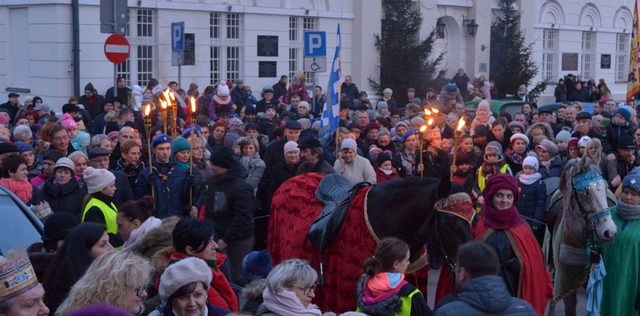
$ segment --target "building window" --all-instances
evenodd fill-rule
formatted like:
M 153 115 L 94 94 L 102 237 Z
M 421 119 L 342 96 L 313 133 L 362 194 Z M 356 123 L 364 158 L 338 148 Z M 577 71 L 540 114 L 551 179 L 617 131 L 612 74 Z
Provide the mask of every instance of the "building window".
M 582 45 L 581 66 L 581 70 L 582 76 L 585 80 L 594 79 L 595 73 L 595 32 L 582 32 Z
M 625 82 L 628 80 L 627 76 L 628 72 L 629 60 L 629 34 L 621 33 L 616 34 L 616 55 L 615 66 L 616 76 L 615 82 Z
M 303 70 L 303 49 L 304 43 L 301 35 L 306 31 L 313 31 L 318 29 L 318 19 L 310 17 L 297 17 L 293 16 L 289 18 L 289 39 L 290 43 L 289 54 L 289 74 L 290 81 L 298 72 Z M 306 85 L 310 88 L 315 80 L 315 73 L 306 72 Z
M 130 56 L 124 63 L 117 65 L 116 70 L 117 75 L 125 78 L 129 85 L 135 85 L 146 86 L 151 78 L 153 78 L 154 68 L 154 48 L 156 44 L 154 35 L 156 26 L 155 11 L 152 9 L 130 9 L 135 14 L 130 14 L 131 19 L 127 25 L 125 32 L 128 38 L 130 45 Z M 131 34 L 130 30 L 134 30 L 134 34 Z
M 243 15 L 238 13 L 210 12 L 210 38 L 211 42 L 210 55 L 210 83 L 215 84 L 223 80 L 233 80 L 240 79 L 242 75 L 241 63 L 244 45 L 242 37 L 242 21 Z
M 557 31 L 552 29 L 543 29 L 543 49 L 542 76 L 544 81 L 551 82 L 555 82 L 557 76 L 557 67 L 559 60 L 558 44 L 558 40 Z
M 221 70 L 220 63 L 220 47 L 213 46 L 211 47 L 210 48 L 210 83 L 213 84 L 217 83 L 221 80 L 220 75 L 220 68 Z
M 153 10 L 149 9 L 138 9 L 137 16 L 137 37 L 153 37 Z

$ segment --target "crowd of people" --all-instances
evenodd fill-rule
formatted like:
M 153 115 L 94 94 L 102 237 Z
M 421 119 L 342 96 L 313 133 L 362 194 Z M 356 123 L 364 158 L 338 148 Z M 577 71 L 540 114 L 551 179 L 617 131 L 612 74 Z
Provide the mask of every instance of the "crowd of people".
M 301 172 L 338 173 L 354 184 L 365 181 L 374 184 L 405 177 L 429 177 L 452 180 L 468 193 L 480 219 L 471 232 L 478 241 L 460 248 L 456 277 L 460 293 L 440 303 L 434 314 L 506 313 L 519 308 L 527 314 L 543 314 L 553 288 L 540 251 L 546 225 L 547 179 L 560 177 L 564 164 L 571 158 L 589 159 L 599 167 L 611 190 L 621 192 L 618 210 L 612 213 L 621 233 L 613 244 L 605 246 L 603 253 L 605 263 L 632 269 L 620 279 L 638 276 L 637 261 L 626 253 L 637 245 L 640 192 L 640 135 L 636 105 L 614 102 L 603 80 L 596 86 L 571 75 L 556 90 L 556 99 L 564 103 L 558 110 L 538 109 L 524 85 L 513 96 L 525 103 L 517 114 L 492 113 L 493 85 L 481 76 L 471 82 L 462 69 L 437 92 L 432 87 L 422 99 L 412 88 L 399 97 L 388 87 L 379 99 L 372 99 L 347 76 L 341 86 L 339 128 L 327 134 L 320 126 L 320 116 L 327 97 L 318 85 L 308 94 L 305 75 L 283 76 L 272 86 L 265 86 L 257 97 L 241 79 L 206 87 L 201 94 L 193 82 L 185 92 L 175 81 L 163 86 L 153 78 L 146 87 L 128 87 L 124 77 L 102 97 L 89 82 L 83 95 L 64 104 L 60 116 L 40 96 L 21 101 L 14 92 L 0 108 L 0 184 L 31 208 L 45 224 L 43 243 L 29 248 L 49 261 L 31 263 L 18 253 L 0 268 L 0 281 L 14 277 L 5 292 L 0 288 L 0 315 L 18 315 L 14 309 L 39 310 L 39 314 L 74 315 L 112 308 L 136 315 L 224 315 L 243 312 L 258 315 L 322 315 L 313 302 L 317 272 L 305 260 L 288 259 L 272 269 L 266 246 L 270 200 L 280 185 Z M 406 242 L 387 237 L 363 267 L 363 274 L 354 293 L 354 314 L 383 315 L 428 315 L 432 313 L 421 291 L 403 280 L 410 256 Z M 602 314 L 629 315 L 619 310 L 633 310 L 638 291 L 630 283 L 605 278 L 604 285 L 613 294 L 603 296 Z M 158 102 L 166 92 L 175 95 L 175 123 L 167 119 Z M 470 111 L 462 102 L 479 98 L 478 107 Z M 594 101 L 593 113 L 586 112 L 579 101 Z M 489 292 L 497 296 L 490 305 L 483 296 Z M 585 99 L 580 86 L 590 87 Z

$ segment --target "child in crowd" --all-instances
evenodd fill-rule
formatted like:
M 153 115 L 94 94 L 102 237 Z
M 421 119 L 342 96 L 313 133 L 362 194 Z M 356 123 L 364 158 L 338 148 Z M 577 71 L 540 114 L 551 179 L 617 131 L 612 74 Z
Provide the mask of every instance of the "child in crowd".
M 542 245 L 544 234 L 545 221 L 546 185 L 542 180 L 542 176 L 538 171 L 539 167 L 539 163 L 537 158 L 533 156 L 527 156 L 522 163 L 522 172 L 518 173 L 516 177 L 520 191 L 517 208 L 526 221 L 530 226 L 539 244 Z

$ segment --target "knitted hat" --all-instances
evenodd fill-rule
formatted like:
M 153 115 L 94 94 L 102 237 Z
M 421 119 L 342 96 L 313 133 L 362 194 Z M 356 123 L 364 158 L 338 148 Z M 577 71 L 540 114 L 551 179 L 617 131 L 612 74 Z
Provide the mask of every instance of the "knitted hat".
M 396 123 L 394 126 L 396 129 L 399 126 L 404 126 L 405 128 L 409 128 L 409 123 L 407 121 L 401 120 L 397 122 Z
M 568 143 L 571 137 L 571 133 L 565 130 L 561 130 L 556 136 L 556 140 L 559 140 L 565 142 L 563 143 Z
M 351 149 L 355 152 L 357 152 L 357 146 L 356 141 L 350 138 L 347 138 L 343 140 L 340 147 L 340 151 L 344 150 L 345 149 Z
M 92 316 L 96 315 L 107 316 L 130 316 L 131 312 L 111 305 L 105 304 L 93 304 L 95 305 L 90 305 L 77 309 L 68 315 L 71 316 Z
M 578 143 L 578 139 L 574 137 L 575 138 L 571 138 L 568 143 L 568 149 L 578 148 L 579 147 Z
M 297 142 L 293 141 L 288 141 L 284 146 L 284 151 L 285 155 L 286 153 L 294 151 L 299 152 L 300 150 L 300 149 Z
M 618 149 L 636 149 L 636 146 L 634 141 L 633 136 L 629 135 L 622 135 L 619 140 L 618 143 Z
M 522 164 L 523 168 L 525 166 L 529 166 L 534 168 L 536 172 L 539 168 L 539 163 L 537 158 L 533 156 L 528 156 L 523 160 Z
M 115 182 L 115 177 L 112 172 L 106 169 L 96 169 L 92 167 L 87 167 L 83 174 L 83 179 L 87 186 L 88 193 L 91 194 L 98 192 Z
M 171 149 L 173 154 L 175 155 L 177 153 L 181 151 L 187 150 L 191 150 L 191 146 L 188 140 L 182 137 L 178 137 L 174 140 L 173 140 Z
M 393 94 L 393 90 L 389 88 L 385 88 L 383 91 L 383 94 L 387 93 L 392 94 Z
M 257 279 L 266 278 L 272 268 L 272 259 L 267 250 L 263 250 L 261 251 L 254 251 L 250 252 L 243 258 L 242 263 L 242 272 L 247 280 L 253 280 Z
M 549 152 L 552 157 L 558 154 L 558 148 L 556 144 L 554 142 L 547 139 L 543 139 L 537 146 L 537 147 Z
M 32 145 L 22 141 L 18 141 L 14 143 L 20 153 L 29 152 L 33 152 L 33 148 Z
M 163 302 L 167 302 L 172 295 L 182 287 L 191 283 L 198 282 L 203 282 L 207 291 L 209 287 L 212 279 L 212 274 L 211 270 L 204 260 L 194 257 L 187 257 L 168 266 L 160 278 L 159 295 Z
M 383 163 L 387 161 L 391 161 L 391 157 L 388 153 L 384 152 L 378 154 L 375 160 L 376 166 L 379 166 L 383 164 Z
M 383 135 L 390 136 L 390 133 L 388 129 L 384 127 L 381 127 L 378 132 L 378 137 L 383 136 Z
M 514 177 L 509 174 L 501 174 L 495 174 L 489 177 L 486 183 L 485 188 L 482 194 L 486 202 L 487 201 L 491 201 L 492 197 L 500 190 L 509 190 L 513 192 L 514 200 L 514 205 L 517 205 L 519 194 L 519 187 Z
M 73 118 L 72 116 L 67 113 L 65 113 L 62 117 L 60 121 L 60 124 L 66 129 L 72 129 L 77 128 L 77 124 Z
M 631 111 L 626 107 L 619 107 L 615 113 L 618 114 L 619 114 L 628 122 L 632 121 L 631 120 Z
M 386 101 L 380 100 L 382 101 L 378 101 L 377 106 L 377 110 L 381 110 L 383 108 L 388 108 L 388 105 Z
M 523 140 L 528 147 L 530 142 L 530 141 L 527 136 L 521 133 L 514 133 L 510 138 L 510 143 L 512 143 L 515 141 L 513 140 L 519 139 Z
M 500 143 L 496 141 L 491 141 L 486 145 L 485 150 L 485 155 L 492 154 L 496 154 L 498 155 L 500 160 L 501 160 L 505 157 L 503 157 L 503 152 L 502 147 Z
M 80 224 L 79 218 L 68 212 L 55 212 L 44 221 L 43 235 L 42 238 L 43 243 L 46 243 L 52 241 L 64 240 L 71 230 L 76 226 Z
M 26 253 L 13 254 L 9 258 L 0 257 L 0 304 L 18 296 L 36 286 L 39 284 L 36 274 L 32 266 Z
M 582 136 L 578 141 L 578 146 L 581 147 L 586 147 L 587 143 L 587 142 L 591 140 L 591 137 L 587 136 Z
M 458 88 L 455 82 L 452 81 L 447 84 L 443 86 L 443 90 L 449 93 L 456 93 L 458 89 Z
M 228 148 L 224 147 L 214 151 L 211 155 L 210 160 L 213 165 L 221 167 L 227 169 L 229 169 L 238 163 L 233 156 L 233 154 Z
M 69 169 L 74 177 L 75 175 L 75 166 L 74 162 L 70 159 L 66 157 L 63 157 L 57 160 L 53 170 L 53 174 L 55 174 L 58 168 L 62 168 L 63 167 Z
M 526 129 L 523 123 L 522 123 L 518 121 L 513 121 L 509 123 L 508 126 L 510 129 L 517 128 L 521 129 L 519 130 L 521 131 L 525 131 Z
M 623 189 L 628 188 L 632 188 L 635 192 L 640 193 L 640 168 L 636 167 L 629 172 L 627 174 L 624 178 L 623 180 L 622 187 Z
M 152 147 L 154 148 L 158 145 L 165 143 L 171 143 L 171 139 L 169 135 L 165 134 L 161 134 L 156 136 L 155 136 L 152 141 Z
M 217 96 L 229 96 L 230 92 L 228 86 L 224 84 L 222 84 L 218 86 L 217 91 Z

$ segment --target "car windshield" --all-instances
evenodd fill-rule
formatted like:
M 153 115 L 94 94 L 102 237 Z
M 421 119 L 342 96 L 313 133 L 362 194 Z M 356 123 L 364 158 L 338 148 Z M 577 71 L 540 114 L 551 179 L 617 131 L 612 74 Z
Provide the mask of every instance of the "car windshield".
M 3 190 L 0 190 L 0 254 L 6 254 L 7 251 L 14 250 L 19 250 L 26 251 L 29 246 L 36 242 L 41 242 L 41 233 L 42 225 L 30 214 L 25 214 L 25 212 L 30 212 L 30 210 L 21 208 L 17 203 L 21 203 L 15 200 Z

